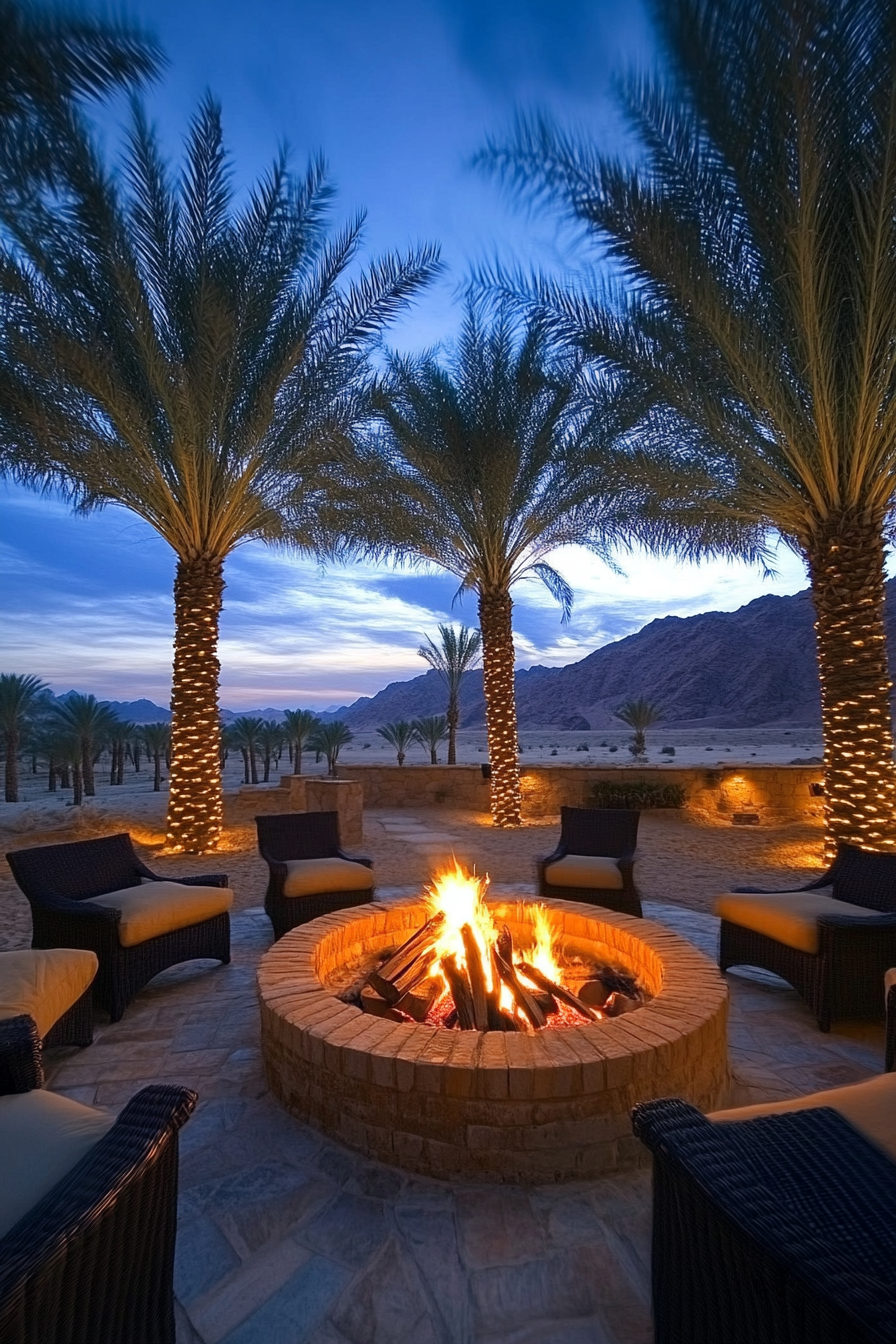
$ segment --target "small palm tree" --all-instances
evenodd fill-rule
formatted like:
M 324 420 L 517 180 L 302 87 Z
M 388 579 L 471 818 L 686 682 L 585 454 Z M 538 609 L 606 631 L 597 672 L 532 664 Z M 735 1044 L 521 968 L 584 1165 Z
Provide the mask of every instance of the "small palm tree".
M 80 807 L 83 803 L 84 791 L 83 764 L 83 747 L 82 740 L 78 731 L 60 722 L 54 735 L 54 743 L 55 759 L 59 762 L 62 788 L 73 787 L 73 804 Z
M 124 764 L 135 729 L 135 723 L 117 720 L 109 732 L 108 741 L 111 750 L 110 785 L 122 785 L 124 776 Z
M 142 739 L 148 758 L 152 760 L 154 765 L 154 776 L 153 791 L 157 792 L 161 791 L 161 773 L 162 763 L 166 756 L 170 742 L 170 724 L 166 722 L 144 725 L 141 731 Z
M 257 761 L 256 754 L 258 750 L 264 722 L 260 717 L 250 716 L 239 716 L 230 726 L 229 739 L 233 746 L 242 753 L 244 764 L 244 783 L 258 784 Z
M 284 733 L 283 726 L 275 720 L 263 720 L 258 737 L 263 763 L 263 782 L 268 783 L 270 779 L 270 771 L 272 762 L 282 751 L 284 740 Z
M 320 725 L 320 719 L 310 710 L 298 709 L 284 712 L 284 728 L 290 747 L 294 774 L 301 774 L 302 755 L 305 747 L 311 736 Z
M 335 777 L 337 772 L 337 763 L 340 750 L 352 740 L 354 735 L 342 720 L 332 720 L 325 723 L 320 723 L 309 738 L 308 745 L 310 749 L 326 756 L 329 775 Z
M 377 728 L 377 733 L 388 743 L 396 749 L 398 766 L 403 766 L 408 748 L 412 743 L 419 740 L 414 725 L 408 721 L 400 720 L 388 723 Z
M 645 698 L 642 697 L 628 700 L 614 712 L 614 716 L 635 730 L 630 749 L 633 756 L 639 757 L 646 754 L 646 730 L 663 717 L 661 707 Z
M 82 509 L 116 503 L 136 513 L 166 540 L 177 556 L 172 714 L 172 760 L 167 832 L 169 848 L 196 852 L 215 848 L 222 826 L 218 640 L 226 558 L 250 538 L 319 552 L 331 543 L 321 532 L 321 501 L 332 479 L 342 480 L 350 430 L 365 413 L 369 352 L 384 328 L 438 269 L 436 250 L 423 247 L 404 257 L 389 255 L 344 281 L 360 250 L 360 217 L 334 238 L 328 238 L 329 186 L 322 161 L 313 162 L 302 180 L 295 180 L 281 158 L 238 208 L 217 105 L 207 99 L 196 114 L 187 143 L 185 172 L 174 179 L 142 112 L 136 112 L 123 173 L 111 176 L 83 138 L 69 156 L 64 227 L 38 196 L 6 223 L 14 244 L 5 262 L 15 299 L 0 314 L 0 413 L 19 479 L 42 488 L 52 480 Z
M 896 784 L 884 609 L 885 549 L 892 539 L 896 499 L 896 31 L 891 0 L 666 0 L 651 6 L 667 65 L 658 75 L 632 78 L 624 88 L 625 111 L 643 151 L 622 164 L 576 136 L 562 134 L 542 121 L 523 124 L 510 146 L 490 146 L 487 160 L 518 186 L 547 200 L 586 229 L 597 246 L 613 255 L 624 286 L 609 307 L 587 295 L 542 291 L 567 332 L 654 405 L 643 435 L 704 466 L 708 487 L 703 508 L 775 531 L 805 560 L 815 608 L 825 750 L 827 845 L 896 846 Z
M 459 722 L 459 698 L 461 681 L 466 671 L 474 667 L 479 659 L 481 647 L 481 636 L 479 631 L 462 626 L 457 630 L 452 626 L 438 625 L 439 643 L 434 642 L 428 635 L 425 643 L 418 648 L 418 655 L 426 660 L 444 681 L 448 694 L 446 717 L 448 733 L 448 765 L 456 765 L 456 735 Z
M 447 716 L 432 716 L 414 720 L 412 726 L 416 740 L 430 752 L 430 760 L 432 765 L 438 765 L 437 749 L 440 743 L 446 740 L 450 740 Z
M 97 756 L 118 724 L 118 718 L 108 706 L 100 704 L 95 696 L 72 693 L 53 707 L 53 713 L 64 731 L 75 735 L 81 743 L 82 758 L 81 765 L 84 792 L 87 797 L 95 796 L 95 784 L 94 767 Z
M 523 578 L 542 579 L 567 616 L 573 599 L 570 587 L 545 558 L 558 547 L 579 542 L 607 559 L 613 544 L 627 539 L 633 501 L 615 448 L 619 429 L 609 413 L 583 413 L 580 363 L 552 345 L 537 316 L 518 324 L 504 307 L 489 322 L 468 305 L 457 343 L 445 367 L 429 354 L 419 358 L 393 357 L 375 397 L 382 432 L 359 446 L 358 474 L 370 480 L 358 503 L 345 505 L 342 527 L 351 537 L 366 538 L 368 553 L 433 563 L 456 575 L 462 588 L 477 593 L 482 648 L 486 723 L 492 774 L 491 802 L 494 824 L 515 827 L 521 819 L 514 676 L 515 672 L 511 588 Z
M 22 741 L 31 726 L 34 712 L 40 703 L 41 697 L 49 688 L 36 676 L 18 674 L 0 674 L 0 731 L 3 735 L 5 754 L 5 801 L 18 802 L 18 757 Z

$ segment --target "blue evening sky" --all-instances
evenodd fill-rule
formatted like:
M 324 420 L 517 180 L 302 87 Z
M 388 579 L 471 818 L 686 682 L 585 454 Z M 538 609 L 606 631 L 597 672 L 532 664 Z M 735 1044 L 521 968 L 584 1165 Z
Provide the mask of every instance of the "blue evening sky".
M 366 209 L 368 255 L 425 240 L 439 240 L 448 273 L 391 332 L 392 342 L 410 350 L 451 338 L 457 319 L 457 288 L 474 264 L 496 257 L 570 271 L 585 258 L 580 243 L 545 218 L 526 217 L 468 163 L 487 135 L 509 126 L 516 108 L 542 107 L 615 149 L 623 144 L 609 89 L 612 72 L 651 61 L 651 38 L 642 7 L 632 0 L 260 0 L 141 0 L 126 11 L 158 34 L 170 58 L 169 68 L 147 99 L 173 155 L 200 96 L 208 89 L 221 98 L 237 183 L 251 182 L 286 141 L 299 168 L 310 152 L 323 150 L 339 192 L 335 218 Z M 2 669 L 40 674 L 58 692 L 74 687 L 106 698 L 167 700 L 170 688 L 173 556 L 145 524 L 116 508 L 82 519 L 54 500 L 5 486 L 0 493 L 0 574 L 3 586 Z M 476 624 L 474 599 L 452 605 L 457 581 L 447 576 L 358 565 L 323 571 L 315 564 L 251 544 L 229 559 L 222 629 L 222 705 L 234 708 L 338 705 L 425 670 L 415 651 L 423 633 L 450 619 Z M 772 581 L 740 564 L 677 565 L 643 556 L 620 558 L 626 575 L 615 575 L 583 550 L 554 557 L 577 593 L 573 620 L 565 627 L 548 592 L 536 583 L 520 585 L 514 596 L 519 664 L 568 663 L 662 615 L 734 608 L 766 592 L 793 592 L 806 585 L 802 565 L 782 547 Z M 118 105 L 98 111 L 97 125 L 112 151 L 125 113 Z

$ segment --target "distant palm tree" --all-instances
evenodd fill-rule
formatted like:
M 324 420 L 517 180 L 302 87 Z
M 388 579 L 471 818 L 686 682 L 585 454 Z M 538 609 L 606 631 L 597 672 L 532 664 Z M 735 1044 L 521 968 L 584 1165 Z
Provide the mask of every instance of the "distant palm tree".
M 310 710 L 298 709 L 284 712 L 284 729 L 290 744 L 293 773 L 297 775 L 301 773 L 301 767 L 303 751 L 310 737 L 319 726 L 321 720 Z
M 18 0 L 0 0 L 0 31 L 4 37 L 0 49 L 0 211 L 13 209 L 22 195 L 34 188 L 56 184 L 69 147 L 72 123 L 78 120 L 77 99 L 100 98 L 121 89 L 142 83 L 157 73 L 164 60 L 157 44 L 144 33 L 128 25 L 56 8 L 47 8 Z
M 656 704 L 643 697 L 631 699 L 614 711 L 614 716 L 629 725 L 635 731 L 630 750 L 634 756 L 643 756 L 646 752 L 646 730 L 663 717 L 661 708 Z
M 95 796 L 94 764 L 96 760 L 118 723 L 117 715 L 107 706 L 100 704 L 95 696 L 73 693 L 55 704 L 52 712 L 65 733 L 76 735 L 81 744 L 81 765 L 84 792 L 87 797 Z
M 265 722 L 258 716 L 240 716 L 231 723 L 228 736 L 230 743 L 242 753 L 244 764 L 244 784 L 258 784 L 257 761 L 256 755 Z
M 461 681 L 466 671 L 474 667 L 479 659 L 481 647 L 481 636 L 479 631 L 469 629 L 463 625 L 457 630 L 452 626 L 438 625 L 439 643 L 435 643 L 429 636 L 425 636 L 426 642 L 418 648 L 418 655 L 426 660 L 444 681 L 448 692 L 448 703 L 446 713 L 448 736 L 448 765 L 456 765 L 456 735 L 459 722 L 459 697 Z
M 482 647 L 493 821 L 500 826 L 520 825 L 521 803 L 517 747 L 511 589 L 521 578 L 540 578 L 568 615 L 573 598 L 568 584 L 545 560 L 558 547 L 578 542 L 608 559 L 612 544 L 627 539 L 632 500 L 614 450 L 618 432 L 609 401 L 605 413 L 583 413 L 580 364 L 552 345 L 538 318 L 517 324 L 505 308 L 488 321 L 468 306 L 454 350 L 444 366 L 429 354 L 418 358 L 393 356 L 374 400 L 383 428 L 359 447 L 359 475 L 370 479 L 355 508 L 347 502 L 343 530 L 366 538 L 368 554 L 434 563 L 460 578 L 461 589 L 477 593 Z
M 43 488 L 51 480 L 82 510 L 116 503 L 136 513 L 165 539 L 177 555 L 172 700 L 172 759 L 167 831 L 168 848 L 197 852 L 216 847 L 223 814 L 218 707 L 218 636 L 225 560 L 235 547 L 253 538 L 317 552 L 331 543 L 321 532 L 321 501 L 331 480 L 342 481 L 350 431 L 365 412 L 369 353 L 384 327 L 437 270 L 437 250 L 423 247 L 403 257 L 390 255 L 344 279 L 357 260 L 362 219 L 328 238 L 329 187 L 322 162 L 314 160 L 301 181 L 291 176 L 282 157 L 237 207 L 235 179 L 223 144 L 219 108 L 206 99 L 193 121 L 187 143 L 185 172 L 173 178 L 142 112 L 136 111 L 123 174 L 109 175 L 85 138 L 69 159 L 64 226 L 38 199 L 8 223 L 13 245 L 5 264 L 14 275 L 15 299 L 0 316 L 0 408 L 20 479 Z
M 310 749 L 326 756 L 329 775 L 335 777 L 337 770 L 337 763 L 340 750 L 352 740 L 354 735 L 342 720 L 332 720 L 319 724 L 309 738 L 308 745 Z
M 54 745 L 55 759 L 59 762 L 62 788 L 73 788 L 73 804 L 80 807 L 83 803 L 84 791 L 83 762 L 83 745 L 80 735 L 76 729 L 66 726 L 60 721 L 54 735 Z
M 664 0 L 651 6 L 666 64 L 664 73 L 631 79 L 624 88 L 625 112 L 643 151 L 623 162 L 539 120 L 524 123 L 509 146 L 490 146 L 487 160 L 520 188 L 549 202 L 586 228 L 596 246 L 612 255 L 622 282 L 612 304 L 543 287 L 541 295 L 593 356 L 655 403 L 644 433 L 704 466 L 709 486 L 704 507 L 775 531 L 805 560 L 815 608 L 825 750 L 827 844 L 831 853 L 839 840 L 872 849 L 896 846 L 896 779 L 884 610 L 885 550 L 893 535 L 896 495 L 896 29 L 892 0 Z
M 124 763 L 136 727 L 134 723 L 118 720 L 110 730 L 108 740 L 111 752 L 110 777 L 110 785 L 123 785 Z
M 259 735 L 259 744 L 264 767 L 263 782 L 268 783 L 270 779 L 271 762 L 282 752 L 284 740 L 284 730 L 282 725 L 274 720 L 263 720 Z
M 419 738 L 414 725 L 408 721 L 400 720 L 388 723 L 377 728 L 377 733 L 388 743 L 396 749 L 398 766 L 403 766 L 408 747 Z
M 157 792 L 161 791 L 161 770 L 170 742 L 170 724 L 166 722 L 144 725 L 141 731 L 143 742 L 148 758 L 152 760 L 154 765 L 154 776 L 153 791 Z
M 437 749 L 440 743 L 446 739 L 450 740 L 447 716 L 441 716 L 432 716 L 414 720 L 412 726 L 417 741 L 430 751 L 430 760 L 432 765 L 438 765 Z
M 48 690 L 45 684 L 35 676 L 20 674 L 0 674 L 0 730 L 3 734 L 5 755 L 5 802 L 18 802 L 18 756 L 22 741 L 31 726 L 33 713 L 39 704 L 42 694 Z

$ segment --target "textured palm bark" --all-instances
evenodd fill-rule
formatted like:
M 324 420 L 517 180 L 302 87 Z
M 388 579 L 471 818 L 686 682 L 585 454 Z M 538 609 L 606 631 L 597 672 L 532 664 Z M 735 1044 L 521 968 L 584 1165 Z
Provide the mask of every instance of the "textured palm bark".
M 884 557 L 881 526 L 847 517 L 829 524 L 814 540 L 808 559 L 817 619 L 816 630 L 821 687 L 825 761 L 826 851 L 831 857 L 840 841 L 875 849 L 891 849 L 896 843 L 896 771 L 894 767 L 889 675 L 884 620 Z
M 447 765 L 456 765 L 456 738 L 459 719 L 459 704 L 456 696 L 451 696 L 449 702 L 446 714 L 448 732 Z
M 220 763 L 221 735 L 218 704 L 219 662 L 217 654 L 219 621 L 223 591 L 223 561 L 212 556 L 178 561 L 175 585 L 175 637 L 172 700 L 170 788 L 167 823 L 167 847 L 196 854 L 217 847 L 223 825 L 223 801 Z
M 82 771 L 84 796 L 95 797 L 94 748 L 93 738 L 82 738 Z
M 521 822 L 521 799 L 518 759 L 518 741 L 514 686 L 515 655 L 512 631 L 512 601 L 507 591 L 479 592 L 479 613 L 482 641 L 483 675 L 488 746 L 491 766 L 491 808 L 494 825 L 502 827 L 518 826 Z

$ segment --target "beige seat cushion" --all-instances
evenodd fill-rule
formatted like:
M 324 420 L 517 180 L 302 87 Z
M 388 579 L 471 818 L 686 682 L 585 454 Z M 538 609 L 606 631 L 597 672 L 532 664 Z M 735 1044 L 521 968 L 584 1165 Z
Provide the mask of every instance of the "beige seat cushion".
M 374 879 L 372 870 L 361 864 L 336 857 L 286 861 L 287 875 L 284 884 L 284 896 L 291 897 L 325 894 L 338 891 L 359 891 L 373 889 Z
M 114 1124 L 115 1116 L 42 1089 L 36 1089 L 26 1093 L 0 1097 L 0 1238 L 4 1235 L 86 1155 Z
M 171 881 L 157 881 L 93 897 L 90 903 L 121 910 L 122 918 L 119 927 L 119 939 L 122 946 L 132 946 L 157 936 L 199 923 L 230 910 L 234 898 L 231 888 L 180 885 Z
M 790 947 L 814 954 L 818 953 L 818 936 L 817 919 L 823 915 L 855 916 L 860 918 L 879 917 L 880 912 L 833 899 L 828 893 L 831 888 L 823 888 L 816 891 L 760 894 L 725 893 L 716 899 L 715 912 L 723 919 L 771 938 Z
M 28 1013 L 35 1021 L 40 1038 L 45 1037 L 52 1027 L 87 990 L 95 978 L 99 963 L 95 953 L 88 950 L 58 948 L 42 950 L 28 949 L 0 952 L 0 1020 Z
M 819 1107 L 830 1107 L 836 1110 L 858 1130 L 896 1161 L 896 1073 L 887 1073 L 863 1082 L 807 1095 L 790 1100 L 760 1104 L 712 1113 L 708 1118 L 713 1121 L 744 1120 L 759 1116 L 785 1113 Z
M 545 880 L 552 885 L 598 889 L 621 889 L 623 885 L 622 874 L 614 858 L 569 854 L 545 867 Z

